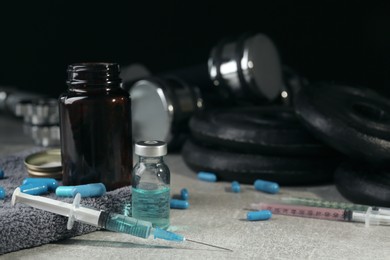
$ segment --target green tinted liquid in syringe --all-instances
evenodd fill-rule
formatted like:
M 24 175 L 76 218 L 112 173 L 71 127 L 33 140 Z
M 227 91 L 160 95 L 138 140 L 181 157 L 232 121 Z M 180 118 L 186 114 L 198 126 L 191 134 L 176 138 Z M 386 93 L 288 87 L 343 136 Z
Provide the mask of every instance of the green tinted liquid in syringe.
M 152 227 L 151 223 L 122 215 L 113 213 L 108 213 L 110 214 L 104 213 L 108 215 L 106 215 L 106 220 L 99 226 L 111 231 L 124 233 L 135 236 L 143 238 L 148 238 L 151 233 Z

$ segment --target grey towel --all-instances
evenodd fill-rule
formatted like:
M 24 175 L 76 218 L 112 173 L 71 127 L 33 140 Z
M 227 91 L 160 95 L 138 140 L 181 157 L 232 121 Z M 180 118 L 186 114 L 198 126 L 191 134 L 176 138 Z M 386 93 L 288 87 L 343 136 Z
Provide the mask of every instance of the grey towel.
M 4 170 L 6 178 L 0 180 L 0 184 L 6 191 L 6 196 L 3 207 L 0 210 L 0 255 L 6 253 L 26 248 L 33 247 L 68 238 L 88 233 L 97 230 L 98 228 L 88 225 L 75 222 L 72 230 L 66 230 L 67 219 L 66 217 L 30 207 L 22 204 L 18 204 L 13 207 L 10 204 L 13 191 L 17 187 L 21 185 L 24 178 L 28 177 L 27 171 L 24 165 L 24 158 L 33 152 L 38 150 L 38 148 L 33 150 L 27 151 L 0 159 L 0 167 Z M 82 198 L 81 204 L 93 208 L 123 214 L 125 205 L 131 200 L 131 191 L 129 187 L 125 187 L 106 193 L 104 196 L 96 198 Z M 60 200 L 70 203 L 74 200 L 71 198 L 58 198 L 53 192 L 45 196 L 47 197 Z

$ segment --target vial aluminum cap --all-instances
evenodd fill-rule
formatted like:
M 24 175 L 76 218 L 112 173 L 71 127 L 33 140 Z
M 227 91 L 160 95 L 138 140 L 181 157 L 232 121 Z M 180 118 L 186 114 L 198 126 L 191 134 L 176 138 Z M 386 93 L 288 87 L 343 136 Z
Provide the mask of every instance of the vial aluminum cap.
M 167 145 L 165 142 L 156 140 L 153 140 L 149 141 L 138 141 L 135 145 L 135 154 L 141 156 L 154 157 L 158 157 L 163 156 L 167 154 Z

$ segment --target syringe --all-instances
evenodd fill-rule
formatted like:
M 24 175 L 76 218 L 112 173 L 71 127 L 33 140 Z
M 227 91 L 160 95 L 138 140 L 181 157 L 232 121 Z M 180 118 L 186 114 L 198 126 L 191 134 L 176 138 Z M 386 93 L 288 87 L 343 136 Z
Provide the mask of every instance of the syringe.
M 370 206 L 366 205 L 349 203 L 347 202 L 342 202 L 330 201 L 312 198 L 294 197 L 282 197 L 282 201 L 285 203 L 289 204 L 293 204 L 307 206 L 326 208 L 347 209 L 349 209 L 355 211 L 367 211 L 367 210 Z M 371 206 L 372 208 L 378 212 L 378 214 L 385 215 L 390 215 L 390 208 Z
M 252 209 L 261 210 L 270 210 L 274 214 L 312 218 L 331 220 L 342 221 L 364 222 L 367 228 L 371 225 L 390 225 L 390 215 L 381 214 L 378 210 L 368 207 L 367 212 L 361 211 L 355 211 L 347 209 L 340 209 L 326 208 L 314 207 L 302 206 L 290 205 L 278 204 L 258 203 L 254 203 L 250 205 Z
M 188 239 L 181 235 L 158 228 L 152 227 L 152 223 L 123 215 L 84 207 L 80 205 L 81 197 L 79 193 L 76 195 L 72 204 L 60 201 L 39 196 L 34 196 L 20 192 L 20 188 L 16 188 L 12 197 L 12 204 L 21 203 L 43 210 L 68 217 L 67 229 L 72 229 L 75 220 L 76 221 L 112 231 L 124 233 L 142 238 L 147 238 L 153 234 L 154 239 L 161 239 L 178 242 L 188 241 L 213 247 L 230 251 L 232 250 L 225 248 L 201 242 Z
M 312 198 L 294 197 L 282 197 L 282 200 L 284 203 L 301 205 L 306 206 L 318 207 L 343 209 L 347 209 L 359 211 L 365 211 L 367 210 L 369 206 L 367 205 L 356 204 L 345 202 L 340 202 L 330 201 Z

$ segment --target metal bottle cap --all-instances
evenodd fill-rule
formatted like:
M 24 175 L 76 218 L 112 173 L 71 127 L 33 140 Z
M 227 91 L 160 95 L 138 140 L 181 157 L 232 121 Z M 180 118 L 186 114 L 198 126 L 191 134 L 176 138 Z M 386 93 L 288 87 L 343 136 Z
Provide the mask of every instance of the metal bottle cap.
M 48 150 L 32 154 L 26 157 L 24 162 L 27 168 L 29 175 L 33 177 L 49 177 L 59 179 L 61 179 L 62 175 L 61 153 L 59 149 L 51 149 Z
M 167 154 L 167 144 L 162 141 L 152 140 L 150 141 L 140 141 L 135 144 L 135 154 L 140 155 L 138 156 L 156 157 L 163 156 Z

